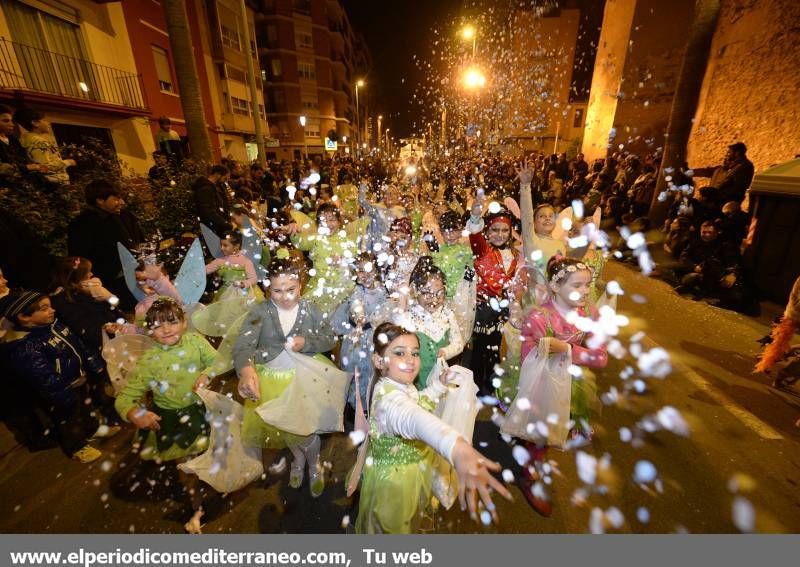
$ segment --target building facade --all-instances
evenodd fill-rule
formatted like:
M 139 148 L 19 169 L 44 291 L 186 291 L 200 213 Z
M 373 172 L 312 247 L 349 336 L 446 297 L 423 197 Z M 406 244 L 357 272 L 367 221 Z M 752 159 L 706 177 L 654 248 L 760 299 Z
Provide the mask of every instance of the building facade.
M 146 120 L 150 113 L 149 100 L 136 64 L 121 3 L 81 0 L 0 0 L 0 101 L 15 107 L 27 106 L 44 112 L 51 123 L 57 142 L 82 144 L 93 137 L 114 148 L 119 158 L 135 171 L 145 171 L 155 144 Z
M 270 141 L 266 156 L 279 159 L 298 159 L 306 153 L 313 156 L 325 154 L 325 139 L 332 131 L 338 138 L 337 151 L 344 152 L 352 145 L 355 129 L 355 81 L 368 72 L 369 58 L 363 42 L 352 30 L 347 15 L 338 0 L 262 0 L 256 29 L 262 74 L 267 102 L 267 117 L 270 127 Z M 301 116 L 305 118 L 305 126 L 301 125 Z
M 186 0 L 186 7 L 204 111 L 215 160 L 225 157 L 248 163 L 257 158 L 254 117 L 255 109 L 258 108 L 263 130 L 267 131 L 262 90 L 263 84 L 260 74 L 256 70 L 257 102 L 253 104 L 248 86 L 246 56 L 255 57 L 254 68 L 259 69 L 255 39 L 256 2 L 246 2 L 247 22 L 250 28 L 251 46 L 245 46 L 243 29 L 244 21 L 239 0 Z M 135 58 L 150 105 L 149 126 L 154 136 L 159 129 L 158 119 L 163 116 L 170 118 L 174 129 L 183 137 L 186 133 L 185 124 L 163 8 L 157 0 L 122 0 L 123 7 Z

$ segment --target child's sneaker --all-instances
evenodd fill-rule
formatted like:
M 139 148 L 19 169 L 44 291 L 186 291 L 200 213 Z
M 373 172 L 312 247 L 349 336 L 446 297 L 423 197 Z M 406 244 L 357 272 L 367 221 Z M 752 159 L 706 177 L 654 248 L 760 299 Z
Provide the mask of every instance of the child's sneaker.
M 91 439 L 101 439 L 113 437 L 121 431 L 121 426 L 116 426 L 100 425 L 97 430 L 93 435 Z
M 97 460 L 102 456 L 102 452 L 88 444 L 82 448 L 74 453 L 73 452 L 72 458 L 73 458 L 84 464 L 87 464 Z

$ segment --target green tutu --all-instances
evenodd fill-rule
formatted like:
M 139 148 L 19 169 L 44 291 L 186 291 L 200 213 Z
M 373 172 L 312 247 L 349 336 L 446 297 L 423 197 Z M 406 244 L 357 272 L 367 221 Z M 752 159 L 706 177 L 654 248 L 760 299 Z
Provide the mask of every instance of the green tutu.
M 244 400 L 244 416 L 241 430 L 242 442 L 247 446 L 279 449 L 297 445 L 304 441 L 306 437 L 283 431 L 266 423 L 256 412 L 256 408 L 266 402 L 280 397 L 294 379 L 296 371 L 294 369 L 288 370 L 278 370 L 272 369 L 265 365 L 256 365 L 261 397 L 258 401 Z
M 217 271 L 218 276 L 223 280 L 218 290 L 214 293 L 213 302 L 216 302 L 222 299 L 226 291 L 230 288 L 237 282 L 245 281 L 247 278 L 246 270 L 243 266 L 233 265 L 223 265 Z M 258 285 L 255 285 L 250 288 L 253 292 L 255 299 L 259 301 L 264 300 L 264 294 Z
M 370 436 L 368 455 L 362 474 L 358 517 L 355 526 L 357 533 L 416 533 L 421 522 L 426 516 L 431 500 L 433 462 L 435 454 L 431 448 L 421 441 L 413 441 L 391 436 Z
M 151 410 L 161 418 L 158 431 L 146 430 L 139 430 L 138 437 L 141 446 L 139 454 L 140 458 L 144 460 L 170 461 L 202 453 L 208 448 L 209 444 L 210 427 L 205 417 L 205 404 L 199 402 L 178 410 L 170 410 L 154 406 Z

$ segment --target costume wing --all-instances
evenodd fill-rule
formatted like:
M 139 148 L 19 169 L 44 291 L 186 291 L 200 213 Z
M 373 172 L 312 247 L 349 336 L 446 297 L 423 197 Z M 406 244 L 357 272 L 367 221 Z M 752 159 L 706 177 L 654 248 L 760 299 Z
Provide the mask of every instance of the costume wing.
M 148 335 L 132 334 L 118 336 L 104 344 L 102 351 L 102 355 L 107 364 L 107 370 L 116 396 L 127 384 L 127 376 L 134 367 L 141 355 L 157 344 Z
M 195 238 L 184 258 L 178 273 L 174 281 L 174 284 L 179 293 L 184 305 L 188 305 L 199 302 L 206 286 L 206 279 L 205 266 L 202 248 L 199 239 Z
M 135 272 L 138 265 L 138 262 L 133 255 L 122 243 L 118 242 L 117 247 L 125 281 L 132 295 L 139 301 L 144 300 L 145 294 L 137 284 L 135 276 Z
M 512 213 L 517 219 L 521 219 L 521 211 L 519 205 L 516 200 L 510 197 L 506 197 L 504 200 L 504 204 L 508 211 Z
M 242 249 L 245 254 L 253 263 L 256 271 L 257 279 L 260 281 L 267 279 L 267 270 L 262 264 L 262 258 L 264 242 L 260 239 L 257 231 L 253 226 L 249 217 L 246 217 L 244 227 L 242 231 L 243 238 Z
M 214 258 L 222 258 L 224 255 L 222 251 L 220 243 L 221 241 L 220 237 L 213 232 L 209 227 L 202 223 L 200 223 L 200 227 L 203 238 L 210 252 Z

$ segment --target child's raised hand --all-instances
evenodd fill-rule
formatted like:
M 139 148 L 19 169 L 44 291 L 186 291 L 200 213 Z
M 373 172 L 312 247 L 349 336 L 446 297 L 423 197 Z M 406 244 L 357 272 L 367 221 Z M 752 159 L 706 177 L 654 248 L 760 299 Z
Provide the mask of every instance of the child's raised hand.
M 160 429 L 160 423 L 161 417 L 153 412 L 137 407 L 130 410 L 127 416 L 130 422 L 140 429 L 151 430 L 156 431 Z
M 490 492 L 493 488 L 507 500 L 512 501 L 512 496 L 505 486 L 492 475 L 491 471 L 498 472 L 502 469 L 500 464 L 487 459 L 461 437 L 454 446 L 452 456 L 455 470 L 458 476 L 459 500 L 462 510 L 469 509 L 470 516 L 473 520 L 478 521 L 478 508 L 477 497 L 479 496 L 485 507 L 490 513 L 494 522 L 498 524 L 499 520 Z
M 260 389 L 258 376 L 254 367 L 252 366 L 245 366 L 239 373 L 238 391 L 241 396 L 246 399 L 250 399 L 256 401 L 260 399 Z

